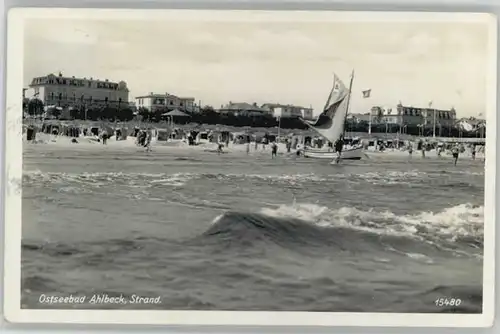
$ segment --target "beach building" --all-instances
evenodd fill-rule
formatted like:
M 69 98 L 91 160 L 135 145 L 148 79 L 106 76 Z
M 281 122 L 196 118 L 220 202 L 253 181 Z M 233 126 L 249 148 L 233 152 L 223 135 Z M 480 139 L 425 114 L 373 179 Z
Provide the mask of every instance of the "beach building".
M 347 116 L 347 121 L 354 123 L 359 123 L 357 124 L 364 122 L 368 123 L 370 119 L 370 112 L 366 113 L 349 113 Z
M 151 92 L 147 95 L 135 97 L 137 108 L 144 108 L 152 112 L 159 110 L 172 110 L 176 109 L 184 112 L 193 113 L 199 111 L 199 107 L 195 103 L 195 97 L 180 97 L 173 94 L 167 93 L 161 94 Z
M 272 115 L 270 110 L 266 108 L 259 107 L 256 102 L 251 104 L 246 102 L 234 102 L 230 101 L 227 105 L 222 105 L 218 112 L 221 114 L 231 115 L 238 116 L 267 116 Z
M 397 104 L 396 106 L 372 106 L 369 117 L 372 124 L 393 124 L 402 126 L 403 125 L 420 125 L 431 126 L 434 124 L 441 126 L 453 126 L 456 122 L 456 112 L 454 108 L 448 110 L 444 110 L 432 108 L 422 108 L 410 106 L 405 106 L 401 104 Z
M 280 117 L 285 118 L 294 118 L 299 117 L 303 118 L 307 120 L 313 120 L 313 109 L 300 106 L 292 105 L 288 104 L 288 105 L 273 103 L 267 103 L 262 105 L 262 108 L 268 109 L 272 115 L 276 118 Z
M 125 81 L 114 82 L 107 79 L 101 80 L 92 78 L 78 78 L 74 76 L 69 77 L 65 76 L 60 72 L 58 75 L 53 74 L 49 74 L 45 76 L 33 78 L 26 93 L 26 97 L 33 98 L 35 97 L 39 99 L 46 105 L 52 105 L 62 107 L 77 107 L 84 106 L 89 107 L 114 105 L 118 107 L 123 106 L 129 106 L 128 102 L 129 92 Z

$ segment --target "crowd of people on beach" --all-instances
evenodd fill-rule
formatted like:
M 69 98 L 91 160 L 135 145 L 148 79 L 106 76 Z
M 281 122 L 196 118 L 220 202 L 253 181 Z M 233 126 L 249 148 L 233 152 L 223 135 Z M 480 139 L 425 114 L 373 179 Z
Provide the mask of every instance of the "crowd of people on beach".
M 335 143 L 331 143 L 318 136 L 298 136 L 288 135 L 278 136 L 265 133 L 259 137 L 250 133 L 236 134 L 226 131 L 210 131 L 171 129 L 165 133 L 163 129 L 156 129 L 150 126 L 146 127 L 135 126 L 132 131 L 118 126 L 87 126 L 81 127 L 69 125 L 62 126 L 58 124 L 43 124 L 38 127 L 31 125 L 24 127 L 28 141 L 35 142 L 37 132 L 49 134 L 54 137 L 61 136 L 71 137 L 71 143 L 77 143 L 81 136 L 93 141 L 107 145 L 110 138 L 114 136 L 116 141 L 126 140 L 128 136 L 135 137 L 135 145 L 144 148 L 147 152 L 151 151 L 153 140 L 157 143 L 175 140 L 182 141 L 191 146 L 195 146 L 201 143 L 213 143 L 217 145 L 215 150 L 218 154 L 227 153 L 226 149 L 231 145 L 246 144 L 246 154 L 250 154 L 252 145 L 254 143 L 254 152 L 259 151 L 259 145 L 263 146 L 261 151 L 266 151 L 266 147 L 270 147 L 269 151 L 272 159 L 278 157 L 279 144 L 284 144 L 284 154 L 295 154 L 300 156 L 305 148 L 323 149 L 336 154 L 336 162 L 339 163 L 345 146 L 356 147 L 363 147 L 366 152 L 372 145 L 375 152 L 383 152 L 387 150 L 407 151 L 411 159 L 415 150 L 421 152 L 422 159 L 426 157 L 426 153 L 435 150 L 437 157 L 441 157 L 445 153 L 449 153 L 453 158 L 453 164 L 457 164 L 460 155 L 467 151 L 467 145 L 470 152 L 471 158 L 475 161 L 478 150 L 484 152 L 484 145 L 457 143 L 450 143 L 421 139 L 414 141 L 388 140 L 362 140 L 358 138 L 346 138 L 342 136 Z

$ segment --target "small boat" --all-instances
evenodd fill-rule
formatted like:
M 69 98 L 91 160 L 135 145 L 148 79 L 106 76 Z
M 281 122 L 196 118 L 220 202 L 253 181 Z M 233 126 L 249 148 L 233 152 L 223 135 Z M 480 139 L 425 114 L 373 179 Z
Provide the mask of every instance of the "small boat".
M 337 159 L 337 154 L 336 152 L 317 149 L 306 149 L 302 151 L 303 156 L 307 158 L 326 159 L 331 159 L 329 160 Z M 344 148 L 341 155 L 341 160 L 361 160 L 365 155 L 362 147 L 353 147 L 351 148 Z
M 350 93 L 354 76 L 354 71 L 351 77 L 349 89 L 347 88 L 341 80 L 335 74 L 333 85 L 323 111 L 315 122 L 311 122 L 302 120 L 306 125 L 328 141 L 333 144 L 342 137 L 344 137 L 345 129 L 345 122 L 349 107 Z M 307 158 L 330 159 L 338 160 L 337 153 L 332 150 L 306 148 L 301 151 L 302 155 Z M 363 147 L 360 145 L 351 147 L 344 147 L 341 154 L 340 160 L 359 160 L 364 156 Z

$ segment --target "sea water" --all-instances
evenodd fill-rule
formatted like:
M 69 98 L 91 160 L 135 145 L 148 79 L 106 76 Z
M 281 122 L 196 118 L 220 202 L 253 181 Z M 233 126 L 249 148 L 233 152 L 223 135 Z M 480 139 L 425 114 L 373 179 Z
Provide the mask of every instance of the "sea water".
M 203 310 L 270 310 L 362 312 L 481 312 L 482 299 L 484 168 L 483 161 L 460 160 L 456 167 L 449 156 L 426 158 L 378 154 L 359 161 L 346 161 L 334 166 L 328 161 L 309 159 L 283 154 L 272 160 L 270 152 L 243 154 L 217 154 L 194 150 L 165 149 L 148 152 L 134 147 L 126 149 L 100 146 L 93 149 L 69 149 L 40 144 L 24 147 L 22 246 L 22 308 L 77 308 Z M 41 302 L 42 298 L 67 298 L 71 296 L 83 302 L 63 303 Z M 460 300 L 459 306 L 437 305 L 439 297 Z M 124 303 L 90 303 L 91 298 L 98 300 L 128 300 Z M 130 303 L 135 296 L 152 302 Z

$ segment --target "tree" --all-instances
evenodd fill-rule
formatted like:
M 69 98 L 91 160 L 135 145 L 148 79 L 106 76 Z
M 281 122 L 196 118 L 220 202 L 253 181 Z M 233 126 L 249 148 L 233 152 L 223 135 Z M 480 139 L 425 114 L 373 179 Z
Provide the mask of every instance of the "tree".
M 121 121 L 130 121 L 134 119 L 134 111 L 132 108 L 126 107 L 128 108 L 120 109 L 118 115 L 118 119 Z
M 151 118 L 151 113 L 147 108 L 141 107 L 138 110 L 138 114 L 143 121 L 149 121 Z
M 23 98 L 23 112 L 27 110 L 29 102 L 29 99 L 27 98 Z
M 43 114 L 44 108 L 44 104 L 40 99 L 34 98 L 30 100 L 29 101 L 27 105 L 28 113 L 30 115 L 39 115 Z
M 216 113 L 214 108 L 213 107 L 209 105 L 205 105 L 205 106 L 201 108 L 200 113 L 203 114 L 211 114 Z
M 60 114 L 61 115 L 62 112 L 63 111 L 58 108 L 52 108 L 50 111 L 50 112 L 54 117 L 59 118 Z

